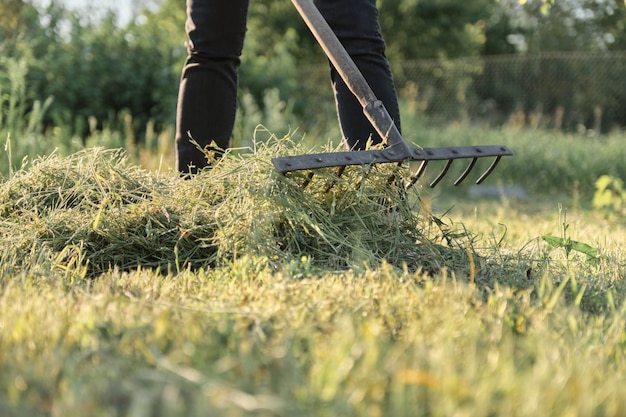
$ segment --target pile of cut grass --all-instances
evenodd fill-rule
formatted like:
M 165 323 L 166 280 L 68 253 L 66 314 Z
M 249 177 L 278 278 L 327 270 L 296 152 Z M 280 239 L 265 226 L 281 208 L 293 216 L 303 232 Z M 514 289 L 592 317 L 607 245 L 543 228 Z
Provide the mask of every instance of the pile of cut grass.
M 272 156 L 305 152 L 285 138 L 242 154 L 230 153 L 212 168 L 186 180 L 173 173 L 151 173 L 128 163 L 124 151 L 93 148 L 65 157 L 54 155 L 38 159 L 14 174 L 0 186 L 0 254 L 4 268 L 64 270 L 80 271 L 80 275 L 95 276 L 113 269 L 130 270 L 141 267 L 169 272 L 226 265 L 241 256 L 253 256 L 280 265 L 306 257 L 313 267 L 326 271 L 373 267 L 384 262 L 399 268 L 437 270 L 444 266 L 466 268 L 468 254 L 436 243 L 442 233 L 427 237 L 424 231 L 433 225 L 415 209 L 419 199 L 405 197 L 388 181 L 402 169 L 391 164 L 350 169 L 339 179 L 331 170 L 320 170 L 308 187 L 301 187 L 307 173 L 284 176 L 275 171 L 270 161 Z

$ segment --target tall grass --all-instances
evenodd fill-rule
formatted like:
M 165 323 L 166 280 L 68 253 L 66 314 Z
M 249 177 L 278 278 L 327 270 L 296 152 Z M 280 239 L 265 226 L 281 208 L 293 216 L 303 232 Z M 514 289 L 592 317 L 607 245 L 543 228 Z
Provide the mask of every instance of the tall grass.
M 60 156 L 66 156 L 90 147 L 125 148 L 134 162 L 142 163 L 147 168 L 156 170 L 160 167 L 173 165 L 172 135 L 171 127 L 167 127 L 160 131 L 155 131 L 152 121 L 147 124 L 141 143 L 137 141 L 132 115 L 125 111 L 117 115 L 118 122 L 99 121 L 94 118 L 81 122 L 89 125 L 89 134 L 85 137 L 80 137 L 72 133 L 72 126 L 51 125 L 46 114 L 55 97 L 35 98 L 27 96 L 26 89 L 27 65 L 25 61 L 9 58 L 0 58 L 0 66 L 3 70 L 0 74 L 0 145 L 0 178 L 8 178 L 15 171 L 25 166 L 34 159 L 55 153 Z
M 4 146 L 5 155 L 3 155 L 0 173 L 0 177 L 6 177 L 15 169 L 20 167 L 23 159 L 28 155 L 37 155 L 50 149 L 44 145 L 44 137 L 41 132 L 43 115 L 53 99 L 48 99 L 44 101 L 29 101 L 25 96 L 25 80 L 26 66 L 25 62 L 9 58 L 0 58 L 0 67 L 6 70 L 0 75 L 0 141 Z

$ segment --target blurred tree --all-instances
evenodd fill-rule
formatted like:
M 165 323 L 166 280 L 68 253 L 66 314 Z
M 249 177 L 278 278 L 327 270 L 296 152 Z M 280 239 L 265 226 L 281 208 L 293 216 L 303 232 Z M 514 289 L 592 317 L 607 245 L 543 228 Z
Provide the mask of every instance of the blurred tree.
M 493 7 L 497 5 L 497 0 L 476 0 L 469 2 L 462 2 L 454 0 L 380 0 L 380 18 L 382 29 L 386 37 L 390 57 L 394 60 L 429 58 L 449 58 L 479 55 L 483 50 L 486 40 L 486 27 Z
M 624 29 L 626 25 L 625 6 L 621 0 L 564 0 L 554 1 L 532 0 L 500 0 L 504 17 L 508 21 L 507 40 L 522 57 L 504 66 L 491 65 L 477 82 L 484 97 L 496 102 L 498 107 L 506 114 L 518 109 L 527 114 L 540 114 L 554 117 L 555 125 L 570 130 L 584 127 L 607 130 L 624 123 L 623 104 L 626 90 L 618 80 L 623 75 L 623 60 L 605 53 L 612 50 L 621 50 L 626 46 Z M 564 54 L 560 52 L 585 52 L 587 55 Z M 582 59 L 590 53 L 594 53 L 592 59 Z
M 611 7 L 607 7 L 602 15 L 597 19 L 597 23 L 603 32 L 603 38 L 608 49 L 615 51 L 622 51 L 626 50 L 626 2 L 617 1 L 612 2 Z
M 511 19 L 506 9 L 501 1 L 497 0 L 488 4 L 485 10 L 485 43 L 481 55 L 487 56 L 498 55 L 513 54 L 517 52 L 515 45 L 511 41 L 509 35 L 513 32 Z
M 14 43 L 20 32 L 20 24 L 22 11 L 25 5 L 23 0 L 4 0 L 0 5 L 0 52 L 7 54 L 12 43 Z
M 508 36 L 509 41 L 516 46 L 517 51 L 522 52 L 536 53 L 544 51 L 599 51 L 613 49 L 617 39 L 624 39 L 624 2 L 616 0 L 564 0 L 548 2 L 544 0 L 500 0 L 508 19 L 511 23 L 511 31 Z
M 126 27 L 126 36 L 137 48 L 150 54 L 142 69 L 143 73 L 148 72 L 152 75 L 147 78 L 151 81 L 150 90 L 146 92 L 151 98 L 153 105 L 150 111 L 150 117 L 155 119 L 158 123 L 172 124 L 175 110 L 178 86 L 182 66 L 186 56 L 184 25 L 185 21 L 185 9 L 184 4 L 177 0 L 167 0 L 160 2 L 159 7 L 154 7 L 152 2 L 148 0 L 140 10 L 140 14 Z
M 181 68 L 186 55 L 184 26 L 185 6 L 178 0 L 135 0 L 135 18 L 122 26 L 114 13 L 96 17 L 68 10 L 57 1 L 52 0 L 39 10 L 29 0 L 3 0 L 0 4 L 0 57 L 15 57 L 27 63 L 26 98 L 33 100 L 55 96 L 48 114 L 50 124 L 73 126 L 77 133 L 86 134 L 92 117 L 101 123 L 118 123 L 120 113 L 131 112 L 139 131 L 150 119 L 160 126 L 172 125 Z M 389 58 L 395 63 L 407 60 L 430 58 L 452 59 L 457 57 L 562 50 L 620 50 L 626 48 L 626 7 L 621 0 L 563 0 L 548 2 L 540 0 L 475 0 L 468 2 L 453 0 L 379 0 L 381 26 L 387 42 Z M 319 93 L 320 80 L 327 82 L 326 59 L 289 0 L 252 0 L 250 6 L 247 38 L 242 59 L 241 86 L 246 99 L 263 110 L 268 92 L 280 101 L 288 102 L 296 114 L 304 115 L 311 106 L 312 93 Z M 463 79 L 470 79 L 479 69 L 472 69 Z M 313 69 L 305 76 L 301 75 L 309 68 Z M 0 80 L 3 68 L 0 60 Z
M 0 56 L 7 57 L 13 55 L 16 44 L 24 35 L 33 24 L 36 24 L 38 17 L 37 10 L 31 5 L 23 0 L 3 0 L 0 4 Z
M 114 11 L 95 18 L 86 14 L 71 11 L 53 0 L 44 9 L 38 10 L 31 6 L 21 8 L 32 13 L 25 17 L 23 11 L 19 20 L 22 27 L 11 55 L 26 61 L 28 65 L 27 83 L 28 87 L 27 97 L 33 100 L 54 97 L 54 101 L 47 114 L 47 124 L 72 126 L 72 131 L 82 136 L 88 135 L 91 120 L 95 119 L 99 128 L 106 124 L 118 128 L 124 121 L 118 116 L 129 113 L 133 115 L 135 128 L 140 132 L 150 119 L 159 125 L 172 124 L 177 86 L 184 49 L 184 34 L 180 31 L 184 21 L 184 8 L 167 9 L 165 4 L 154 12 L 146 9 L 126 26 L 120 26 Z

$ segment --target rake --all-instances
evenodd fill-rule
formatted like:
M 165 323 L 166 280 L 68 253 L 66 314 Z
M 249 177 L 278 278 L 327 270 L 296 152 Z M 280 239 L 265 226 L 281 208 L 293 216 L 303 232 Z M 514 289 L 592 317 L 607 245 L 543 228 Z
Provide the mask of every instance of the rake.
M 495 169 L 502 157 L 513 155 L 512 151 L 503 145 L 443 147 L 427 148 L 412 148 L 407 145 L 382 102 L 377 98 L 360 71 L 315 5 L 312 0 L 292 0 L 292 2 L 322 48 L 333 66 L 362 106 L 364 114 L 381 137 L 385 138 L 386 148 L 338 152 L 330 152 L 278 157 L 271 159 L 277 171 L 284 174 L 295 171 L 310 170 L 309 180 L 314 169 L 333 167 L 339 167 L 339 176 L 347 166 L 360 165 L 372 165 L 386 163 L 394 163 L 399 164 L 412 161 L 421 161 L 421 165 L 411 177 L 405 188 L 413 186 L 424 173 L 428 163 L 433 160 L 446 161 L 442 170 L 429 185 L 435 187 L 447 173 L 453 162 L 458 159 L 470 159 L 469 164 L 453 184 L 458 185 L 467 178 L 479 158 L 494 157 L 493 161 L 477 180 L 476 184 L 482 183 Z

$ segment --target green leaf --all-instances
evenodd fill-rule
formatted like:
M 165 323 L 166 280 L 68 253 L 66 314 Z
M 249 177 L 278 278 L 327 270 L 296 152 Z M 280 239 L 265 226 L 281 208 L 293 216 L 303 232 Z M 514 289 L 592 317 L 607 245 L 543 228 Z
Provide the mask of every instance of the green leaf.
M 566 246 L 566 240 L 562 238 L 549 235 L 545 235 L 541 238 L 553 247 L 558 248 L 562 248 Z
M 591 246 L 585 243 L 580 242 L 576 241 L 571 241 L 571 249 L 577 251 L 586 255 L 590 258 L 595 258 L 597 257 L 599 252 L 597 248 Z
M 588 261 L 594 260 L 598 257 L 599 253 L 598 249 L 588 244 L 570 239 L 566 239 L 554 236 L 549 235 L 545 235 L 541 238 L 551 246 L 557 248 L 561 248 L 565 249 L 568 254 L 572 250 L 586 255 Z

